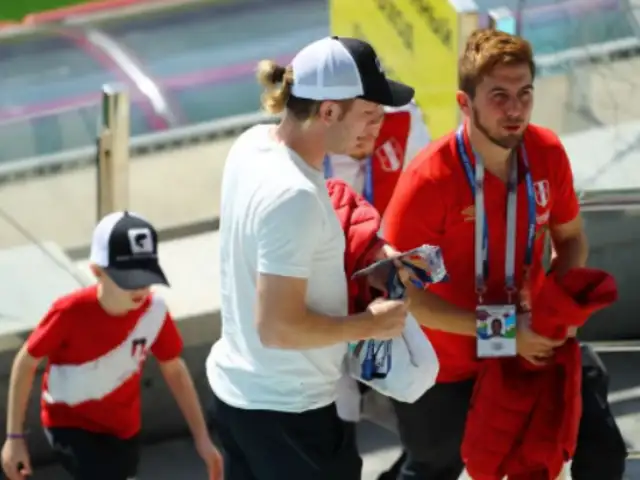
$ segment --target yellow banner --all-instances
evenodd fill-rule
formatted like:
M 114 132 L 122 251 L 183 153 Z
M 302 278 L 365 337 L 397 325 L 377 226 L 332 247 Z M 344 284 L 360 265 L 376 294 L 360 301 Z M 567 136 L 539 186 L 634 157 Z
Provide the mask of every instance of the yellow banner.
M 330 17 L 332 34 L 361 38 L 374 46 L 389 76 L 413 86 L 416 90 L 416 100 L 423 113 L 432 136 L 437 138 L 458 126 L 458 109 L 455 99 L 457 88 L 457 64 L 459 48 L 458 13 L 448 0 L 330 0 Z

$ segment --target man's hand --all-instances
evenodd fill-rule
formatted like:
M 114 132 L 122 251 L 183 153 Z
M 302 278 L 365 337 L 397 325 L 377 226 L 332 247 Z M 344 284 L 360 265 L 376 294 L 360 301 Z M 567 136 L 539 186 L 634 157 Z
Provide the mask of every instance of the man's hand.
M 367 278 L 370 285 L 374 288 L 386 294 L 387 292 L 387 283 L 389 271 L 385 268 L 374 270 Z M 399 254 L 394 248 L 387 244 L 383 244 L 374 257 L 374 262 L 375 262 L 391 258 Z
M 2 464 L 3 470 L 8 480 L 22 480 L 27 478 L 33 474 L 28 451 L 26 443 L 24 439 L 11 438 L 6 440 L 1 452 Z
M 387 340 L 395 338 L 401 335 L 404 328 L 408 309 L 406 301 L 400 300 L 390 300 L 376 299 L 367 308 L 368 313 L 373 317 L 364 321 L 371 322 L 371 331 L 370 338 L 378 340 Z
M 209 480 L 223 480 L 223 460 L 222 456 L 208 436 L 202 440 L 198 440 L 195 445 L 198 453 L 206 465 Z
M 379 261 L 399 255 L 400 253 L 388 244 L 383 244 L 382 246 L 375 255 L 374 258 L 375 261 Z
M 531 363 L 538 366 L 545 365 L 554 354 L 553 350 L 565 343 L 565 340 L 555 340 L 544 337 L 537 334 L 531 330 L 524 320 L 519 318 L 516 340 L 517 353 Z
M 398 272 L 399 277 L 404 286 L 409 289 L 413 288 L 424 289 L 424 286 L 422 281 L 415 273 L 412 269 L 407 267 L 401 260 L 395 260 L 394 263 Z M 428 272 L 429 270 L 426 260 L 410 258 L 403 261 L 411 264 L 413 266 Z
M 408 256 L 401 261 L 398 259 L 394 260 L 393 263 L 399 275 L 400 281 L 407 287 L 412 286 L 416 288 L 422 288 L 422 282 L 415 274 L 412 269 L 403 264 L 403 261 L 428 272 L 429 268 L 427 262 L 420 258 Z M 388 269 L 380 269 L 368 276 L 369 282 L 371 286 L 381 291 L 386 293 L 386 285 L 388 273 Z M 378 252 L 374 258 L 378 261 L 396 257 L 402 254 L 389 245 L 385 244 Z

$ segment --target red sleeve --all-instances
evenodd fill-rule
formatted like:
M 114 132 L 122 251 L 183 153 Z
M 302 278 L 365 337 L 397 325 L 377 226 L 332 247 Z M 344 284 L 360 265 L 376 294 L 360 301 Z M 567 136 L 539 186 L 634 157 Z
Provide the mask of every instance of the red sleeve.
M 56 351 L 62 344 L 66 337 L 67 331 L 67 323 L 65 319 L 64 309 L 54 305 L 49 310 L 29 336 L 27 340 L 27 351 L 33 358 L 41 358 L 48 357 Z
M 558 143 L 557 150 L 557 154 L 552 156 L 554 162 L 549 166 L 552 173 L 551 192 L 553 202 L 550 214 L 550 225 L 555 226 L 564 224 L 573 220 L 578 216 L 580 208 L 578 198 L 575 189 L 572 170 L 569 158 L 563 146 Z
M 170 313 L 167 312 L 164 323 L 159 334 L 151 348 L 151 352 L 160 362 L 164 362 L 172 360 L 180 356 L 183 349 L 183 341 L 175 323 Z
M 419 165 L 425 162 L 414 161 L 406 171 L 402 173 L 391 200 L 385 212 L 383 224 L 384 239 L 399 251 L 406 251 L 425 244 L 440 245 L 444 231 L 445 217 L 445 207 L 440 187 L 430 172 L 418 172 Z

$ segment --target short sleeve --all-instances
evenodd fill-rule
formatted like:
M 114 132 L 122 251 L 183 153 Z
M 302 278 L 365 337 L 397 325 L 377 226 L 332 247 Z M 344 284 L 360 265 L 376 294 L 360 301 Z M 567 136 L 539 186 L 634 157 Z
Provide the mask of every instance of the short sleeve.
M 580 208 L 578 198 L 575 189 L 573 175 L 569 158 L 563 146 L 558 143 L 557 147 L 557 154 L 553 156 L 554 160 L 550 165 L 551 177 L 552 181 L 550 186 L 552 199 L 552 206 L 550 214 L 550 222 L 551 226 L 561 225 L 569 222 L 573 220 L 578 216 Z
M 183 340 L 171 315 L 167 313 L 162 327 L 156 339 L 151 348 L 151 352 L 159 362 L 164 362 L 172 360 L 178 357 L 182 354 L 183 346 Z
M 320 202 L 313 190 L 300 189 L 288 193 L 274 202 L 261 212 L 256 223 L 256 231 L 258 251 L 257 269 L 259 273 L 301 278 L 309 278 L 311 271 L 311 266 L 314 252 L 321 235 L 324 218 Z
M 67 324 L 65 310 L 59 306 L 53 305 L 29 336 L 27 340 L 27 352 L 34 358 L 41 358 L 48 357 L 55 353 L 60 347 L 67 337 Z
M 411 118 L 410 129 L 405 152 L 404 166 L 406 167 L 419 153 L 422 150 L 432 141 L 427 126 L 424 121 L 422 113 L 417 106 L 411 108 Z
M 418 172 L 413 164 L 409 169 L 402 173 L 384 217 L 383 222 L 385 240 L 400 251 L 406 251 L 420 246 L 424 244 L 440 245 L 444 231 L 445 207 L 443 200 L 441 186 L 428 174 Z

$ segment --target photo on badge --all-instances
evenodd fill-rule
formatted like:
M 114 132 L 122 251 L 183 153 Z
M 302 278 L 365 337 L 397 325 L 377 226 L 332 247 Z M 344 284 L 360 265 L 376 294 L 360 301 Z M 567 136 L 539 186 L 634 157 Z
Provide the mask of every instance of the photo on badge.
M 482 358 L 495 357 L 508 357 L 516 355 L 516 313 L 514 305 L 483 305 L 476 308 L 477 353 L 478 357 Z

